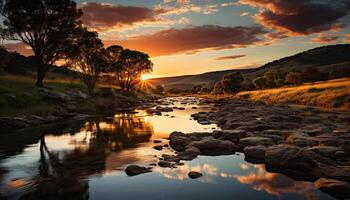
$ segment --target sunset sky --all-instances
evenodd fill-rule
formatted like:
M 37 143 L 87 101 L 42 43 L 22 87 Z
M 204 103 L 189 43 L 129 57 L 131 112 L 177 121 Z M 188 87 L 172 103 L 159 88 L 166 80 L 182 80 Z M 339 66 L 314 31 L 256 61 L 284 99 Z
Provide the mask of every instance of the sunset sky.
M 324 45 L 350 42 L 350 0 L 238 0 L 234 1 L 226 0 L 106 0 L 96 1 L 79 0 L 77 2 L 84 12 L 83 23 L 92 30 L 98 31 L 106 46 L 113 44 L 118 44 L 128 48 L 143 51 L 151 55 L 154 66 L 152 77 L 158 77 L 200 73 L 208 71 L 243 68 L 250 68 L 257 67 L 267 62 L 305 50 Z M 15 49 L 20 45 L 9 45 L 8 49 Z

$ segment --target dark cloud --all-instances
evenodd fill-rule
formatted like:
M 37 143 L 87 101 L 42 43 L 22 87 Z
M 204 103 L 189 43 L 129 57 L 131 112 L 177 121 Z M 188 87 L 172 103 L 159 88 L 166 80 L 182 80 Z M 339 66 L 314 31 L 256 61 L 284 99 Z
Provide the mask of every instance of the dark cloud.
M 226 56 L 220 57 L 215 58 L 215 60 L 222 60 L 235 59 L 247 56 L 245 55 L 234 55 L 230 56 Z
M 104 3 L 83 3 L 81 7 L 83 11 L 84 15 L 83 14 L 82 20 L 87 27 L 99 30 L 104 30 L 109 29 L 115 27 L 130 26 L 136 23 L 141 22 L 157 22 L 163 20 L 157 16 L 167 11 L 160 9 L 154 9 L 142 7 L 115 5 Z
M 244 27 L 240 26 L 236 27 L 228 27 L 209 25 L 199 26 L 181 29 L 171 29 L 165 30 L 149 35 L 143 35 L 131 38 L 127 40 L 119 41 L 105 41 L 106 46 L 114 44 L 118 44 L 128 48 L 140 50 L 148 53 L 152 56 L 170 55 L 180 53 L 196 52 L 205 49 L 230 49 L 255 44 L 261 42 L 260 36 L 267 32 L 261 27 Z
M 330 1 L 324 0 L 317 1 L 311 0 L 240 0 L 241 3 L 260 8 L 263 10 L 254 16 L 257 22 L 269 28 L 277 30 L 277 31 L 286 32 L 290 35 L 304 35 L 326 31 L 343 26 L 345 22 L 342 18 L 350 14 L 347 8 L 349 4 L 348 0 L 334 0 Z

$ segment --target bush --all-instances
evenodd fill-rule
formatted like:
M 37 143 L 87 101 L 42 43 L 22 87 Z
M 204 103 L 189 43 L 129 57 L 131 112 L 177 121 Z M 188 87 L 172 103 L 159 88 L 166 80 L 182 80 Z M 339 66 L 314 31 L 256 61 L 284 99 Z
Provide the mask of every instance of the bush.
M 285 82 L 288 83 L 295 85 L 300 85 L 302 82 L 302 77 L 301 73 L 295 72 L 290 72 L 286 75 L 285 80 Z
M 214 94 L 230 94 L 239 92 L 241 89 L 243 79 L 244 80 L 241 74 L 242 73 L 237 72 L 236 73 L 225 75 L 223 79 L 215 84 L 214 88 L 212 92 Z
M 253 80 L 253 82 L 254 86 L 258 89 L 264 89 L 268 87 L 268 80 L 266 78 L 262 77 L 259 77 Z

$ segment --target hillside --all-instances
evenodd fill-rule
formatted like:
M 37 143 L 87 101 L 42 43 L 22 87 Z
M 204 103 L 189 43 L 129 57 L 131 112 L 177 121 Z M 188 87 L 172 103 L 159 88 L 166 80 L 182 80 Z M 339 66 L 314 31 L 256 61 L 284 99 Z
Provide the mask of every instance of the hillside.
M 206 84 L 206 85 L 214 83 L 218 81 L 226 74 L 236 72 L 240 72 L 247 78 L 251 80 L 263 74 L 269 70 L 277 70 L 282 72 L 286 72 L 294 70 L 301 71 L 307 68 L 311 67 L 320 69 L 322 71 L 326 72 L 336 67 L 350 66 L 350 44 L 343 44 L 339 45 L 335 45 L 319 47 L 309 50 L 287 57 L 276 60 L 254 69 L 233 70 L 217 71 L 194 75 L 179 76 L 173 77 L 158 78 L 150 79 L 149 81 L 151 85 L 163 85 L 166 89 L 177 88 L 183 89 L 187 89 L 199 84 Z

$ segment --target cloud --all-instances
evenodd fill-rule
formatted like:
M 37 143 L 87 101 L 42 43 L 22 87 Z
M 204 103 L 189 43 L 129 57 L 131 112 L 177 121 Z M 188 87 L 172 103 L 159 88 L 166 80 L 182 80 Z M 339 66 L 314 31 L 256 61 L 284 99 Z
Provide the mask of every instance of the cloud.
M 349 14 L 348 8 L 350 8 L 350 3 L 346 0 L 333 1 L 295 0 L 240 0 L 240 4 L 245 4 L 251 6 L 260 8 L 260 12 L 255 15 L 256 21 L 264 26 L 281 32 L 285 32 L 289 35 L 306 35 L 331 30 L 345 25 L 343 18 Z
M 334 35 L 330 35 L 320 34 L 318 37 L 314 38 L 311 39 L 311 42 L 316 43 L 329 43 L 336 42 L 339 38 L 339 36 Z
M 88 27 L 96 30 L 101 31 L 110 29 L 114 27 L 118 27 L 131 26 L 137 23 L 161 23 L 165 20 L 161 18 L 160 15 L 165 13 L 166 11 L 162 9 L 154 9 L 143 7 L 128 6 L 107 4 L 108 3 L 88 3 L 86 2 L 82 4 L 81 8 L 84 14 L 82 18 L 83 23 Z
M 245 55 L 231 55 L 233 56 L 228 56 L 218 57 L 214 59 L 217 60 L 224 60 L 231 59 L 235 59 L 247 56 Z
M 350 34 L 345 34 L 344 37 L 345 37 L 344 40 L 345 43 L 350 43 Z
M 254 26 L 252 27 L 244 27 L 240 26 L 234 27 L 228 27 L 209 25 L 202 26 L 197 26 L 180 29 L 174 29 L 174 28 L 165 30 L 148 35 L 143 35 L 132 37 L 126 40 L 114 40 L 104 41 L 106 47 L 114 44 L 118 44 L 127 48 L 140 50 L 146 52 L 152 56 L 157 56 L 187 53 L 195 53 L 204 49 L 229 49 L 256 44 L 262 42 L 261 35 L 268 33 L 261 27 Z
M 33 55 L 33 52 L 31 48 L 27 45 L 23 43 L 6 43 L 8 44 L 4 44 L 4 46 L 7 50 L 11 52 L 15 52 L 20 53 L 20 54 L 25 56 L 29 56 Z

